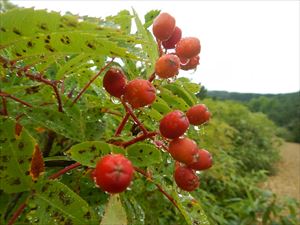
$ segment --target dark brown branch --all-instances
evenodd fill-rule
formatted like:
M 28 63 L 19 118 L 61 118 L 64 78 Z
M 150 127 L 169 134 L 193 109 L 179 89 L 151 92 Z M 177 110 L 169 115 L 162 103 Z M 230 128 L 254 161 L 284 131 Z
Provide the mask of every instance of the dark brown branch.
M 60 81 L 55 81 L 49 80 L 45 78 L 40 74 L 34 75 L 30 73 L 26 72 L 25 71 L 25 76 L 31 79 L 45 84 L 53 88 L 54 93 L 56 97 L 58 104 L 58 110 L 59 112 L 63 112 L 62 102 L 61 99 L 57 85 Z
M 126 114 L 119 125 L 114 135 L 115 136 L 119 136 L 121 133 L 129 118 L 130 114 L 127 112 Z
M 92 77 L 92 78 L 84 87 L 79 93 L 75 99 L 73 100 L 72 105 L 74 105 L 77 101 L 88 88 L 96 79 L 105 69 L 111 65 L 114 60 L 114 58 L 112 58 L 112 60 L 103 67 L 102 67 L 98 73 L 93 76 L 95 77 Z
M 81 164 L 78 162 L 75 163 L 70 165 L 64 168 L 56 173 L 51 175 L 50 177 L 49 175 L 49 179 L 55 179 L 71 170 L 76 168 L 80 166 Z
M 14 224 L 14 223 L 24 210 L 26 206 L 26 201 L 22 203 L 15 212 L 7 224 L 7 225 L 11 225 Z
M 155 131 L 153 132 L 147 132 L 147 134 L 143 134 L 127 142 L 122 143 L 122 146 L 126 148 L 127 147 L 140 141 L 142 141 L 148 138 L 150 138 L 158 134 L 159 133 Z
M 155 79 L 156 73 L 154 71 L 149 78 L 148 81 L 151 82 Z
M 2 97 L 2 113 L 1 111 L 2 115 L 8 116 L 6 115 L 8 115 L 7 106 L 6 98 L 4 96 L 0 96 Z
M 145 134 L 149 133 L 148 132 L 146 128 L 144 126 L 139 120 L 134 113 L 130 107 L 129 108 L 127 104 L 123 99 L 121 100 L 123 105 L 126 110 L 130 115 L 134 121 L 140 128 L 143 132 Z
M 0 96 L 3 97 L 10 98 L 28 107 L 32 107 L 32 105 L 14 96 L 5 92 L 0 92 Z

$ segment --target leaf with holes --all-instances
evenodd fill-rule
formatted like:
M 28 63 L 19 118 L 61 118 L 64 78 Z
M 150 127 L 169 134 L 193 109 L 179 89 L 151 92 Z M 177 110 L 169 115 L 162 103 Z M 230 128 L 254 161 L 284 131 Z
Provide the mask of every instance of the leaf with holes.
M 210 225 L 206 215 L 199 202 L 195 199 L 188 193 L 184 192 L 180 192 L 180 194 L 173 190 L 172 195 L 172 196 L 177 204 L 180 211 L 184 217 L 187 224 L 192 225 Z
M 72 146 L 67 152 L 68 156 L 74 160 L 82 164 L 83 165 L 91 167 L 95 167 L 98 159 L 103 156 L 112 152 L 115 153 L 119 153 L 124 154 L 124 150 L 123 149 L 111 144 L 107 144 L 106 142 L 98 141 L 90 141 L 88 142 L 83 142 L 79 144 Z
M 0 178 L 1 180 L 0 185 L 0 189 L 1 189 L 8 193 L 12 193 L 21 192 L 29 190 L 32 184 L 32 179 L 30 175 L 30 168 L 32 159 L 32 155 L 36 145 L 35 139 L 30 135 L 26 129 L 22 128 L 18 135 L 15 133 L 16 129 L 16 125 L 15 121 L 8 118 L 2 117 L 0 120 Z
M 90 224 L 98 224 L 98 222 L 95 213 L 83 199 L 65 185 L 57 181 L 42 181 L 35 185 L 35 189 L 36 188 L 33 195 L 30 199 L 28 203 L 29 213 L 26 215 L 28 220 L 33 224 L 42 224 L 44 225 L 57 224 L 57 220 L 61 222 L 58 224 L 63 224 L 67 225 L 71 224 L 75 225 Z
M 117 194 L 113 194 L 115 195 L 111 195 L 106 207 L 104 216 L 101 221 L 100 225 L 115 225 L 113 224 L 120 225 L 127 225 L 127 219 L 126 212 L 124 208 L 120 199 L 120 196 Z
M 149 166 L 154 164 L 161 163 L 162 161 L 160 150 L 156 148 L 152 145 L 143 143 L 139 143 L 132 145 L 127 148 L 128 160 L 129 158 L 132 162 L 134 166 L 143 167 Z

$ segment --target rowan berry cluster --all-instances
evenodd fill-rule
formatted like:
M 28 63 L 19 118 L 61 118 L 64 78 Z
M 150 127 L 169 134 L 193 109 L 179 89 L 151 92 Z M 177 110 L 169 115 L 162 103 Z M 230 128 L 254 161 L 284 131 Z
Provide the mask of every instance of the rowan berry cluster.
M 190 125 L 198 126 L 207 123 L 210 118 L 210 113 L 204 104 L 199 104 L 191 107 L 185 113 L 179 110 L 175 110 L 163 116 L 159 124 L 159 134 L 168 144 L 167 151 L 175 161 L 174 177 L 175 181 L 180 188 L 187 191 L 192 191 L 199 186 L 199 179 L 194 170 L 204 170 L 212 167 L 212 158 L 210 153 L 203 149 L 199 149 L 196 142 L 184 136 Z M 199 38 L 191 37 L 182 38 L 182 31 L 176 24 L 174 17 L 167 13 L 162 13 L 153 21 L 153 33 L 156 38 L 161 53 L 155 64 L 155 74 L 161 79 L 166 79 L 177 76 L 180 69 L 186 70 L 195 69 L 199 63 L 199 54 L 201 50 Z M 132 110 L 151 105 L 156 100 L 156 89 L 152 84 L 152 80 L 147 80 L 139 78 L 128 81 L 123 71 L 119 68 L 111 67 L 106 73 L 103 79 L 103 86 L 110 95 L 121 99 L 125 107 L 129 104 Z M 131 162 L 124 156 L 120 154 L 111 154 L 103 157 L 99 160 L 93 173 L 94 180 L 99 187 L 105 191 L 112 193 L 116 193 L 124 191 L 130 184 L 133 177 L 134 168 Z M 174 48 L 176 52 L 167 52 Z M 162 47 L 165 49 L 163 54 Z

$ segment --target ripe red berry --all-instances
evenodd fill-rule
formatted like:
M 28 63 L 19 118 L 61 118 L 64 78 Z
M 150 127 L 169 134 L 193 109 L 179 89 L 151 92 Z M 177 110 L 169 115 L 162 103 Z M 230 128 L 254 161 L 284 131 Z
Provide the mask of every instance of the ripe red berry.
M 191 107 L 186 113 L 186 115 L 190 123 L 190 124 L 195 125 L 200 125 L 209 121 L 211 113 L 207 110 L 209 109 L 203 104 L 199 104 Z
M 162 56 L 156 61 L 155 68 L 155 73 L 161 78 L 169 78 L 174 76 L 178 74 L 179 72 L 180 66 L 180 62 L 179 58 L 175 55 L 171 54 L 166 54 Z
M 186 58 L 190 59 L 196 56 L 200 53 L 201 49 L 201 47 L 199 39 L 194 37 L 186 37 L 188 38 L 183 38 L 177 43 L 176 48 L 176 54 L 181 58 Z
M 117 193 L 122 192 L 129 186 L 132 179 L 134 170 L 132 165 L 130 161 L 124 156 L 120 154 L 114 154 L 110 155 L 107 155 L 101 158 L 97 163 L 94 174 L 95 179 L 96 183 L 101 189 L 110 193 Z
M 181 64 L 180 67 L 182 70 L 188 70 L 195 69 L 199 64 L 199 59 L 200 59 L 199 55 L 198 55 L 194 57 L 189 60 L 188 63 L 184 64 Z
M 179 27 L 175 27 L 174 31 L 171 36 L 168 40 L 162 42 L 163 47 L 166 49 L 174 49 L 176 44 L 180 41 L 182 34 L 182 32 L 180 28 Z
M 186 164 L 192 164 L 195 160 L 196 155 L 197 157 L 197 145 L 194 141 L 190 139 L 185 137 L 186 138 L 177 138 L 172 140 L 169 144 L 169 146 L 168 151 L 175 160 Z
M 156 38 L 162 41 L 169 39 L 173 33 L 175 28 L 175 24 L 176 22 L 174 18 L 170 14 L 166 13 L 162 13 L 154 20 L 153 25 L 153 33 Z
M 199 179 L 193 170 L 184 166 L 182 166 L 178 165 L 180 166 L 175 166 L 174 177 L 176 183 L 178 187 L 186 191 L 188 191 L 190 192 L 196 189 L 199 185 Z
M 205 170 L 211 167 L 213 162 L 211 154 L 206 150 L 202 149 L 199 149 L 197 152 L 196 161 L 190 164 L 188 164 L 188 167 L 195 170 Z
M 175 110 L 171 112 L 170 112 L 164 116 L 160 122 L 160 127 L 159 127 L 161 135 L 164 137 L 172 139 L 175 138 L 177 138 L 183 135 L 188 128 L 189 126 L 189 122 L 185 114 L 179 110 Z
M 153 85 L 147 80 L 140 79 L 136 79 L 131 81 L 125 86 L 124 97 L 124 98 L 133 108 L 137 108 L 152 104 L 154 101 L 156 97 L 156 91 Z
M 112 68 L 109 69 L 104 76 L 103 81 L 103 85 L 106 91 L 111 95 L 119 98 L 123 95 L 126 83 L 126 78 L 124 74 L 121 70 L 112 67 Z

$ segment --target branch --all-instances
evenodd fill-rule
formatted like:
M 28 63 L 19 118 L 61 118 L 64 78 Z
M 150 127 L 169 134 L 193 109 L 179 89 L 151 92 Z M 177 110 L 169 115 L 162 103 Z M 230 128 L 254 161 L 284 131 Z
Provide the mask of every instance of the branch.
M 2 107 L 3 105 L 1 114 L 7 116 L 8 114 L 7 108 L 6 99 L 4 96 L 0 96 L 2 97 Z
M 147 178 L 147 180 L 155 184 L 159 191 L 168 198 L 169 201 L 178 209 L 179 209 L 179 207 L 173 197 L 170 195 L 165 191 L 163 189 L 161 186 L 161 185 L 158 184 L 153 181 L 151 174 L 150 174 L 147 172 L 137 167 L 134 167 L 135 171 L 136 171 L 141 174 L 146 178 Z
M 155 79 L 156 73 L 154 71 L 149 78 L 148 81 L 151 82 Z
M 139 120 L 134 113 L 130 107 L 128 107 L 128 106 L 124 100 L 122 98 L 121 101 L 123 105 L 127 112 L 128 113 L 129 113 L 132 118 L 137 125 L 138 125 L 145 135 L 149 132 L 147 130 L 144 126 Z
M 77 101 L 88 88 L 92 83 L 93 82 L 94 82 L 99 75 L 114 61 L 114 58 L 112 58 L 112 60 L 103 67 L 101 69 L 98 73 L 93 76 L 95 77 L 92 77 L 92 78 L 84 87 L 73 101 L 72 104 L 73 106 Z
M 55 81 L 49 80 L 43 77 L 43 75 L 41 74 L 34 75 L 25 71 L 25 76 L 31 79 L 31 80 L 35 80 L 37 81 L 45 84 L 52 87 L 58 103 L 58 110 L 59 112 L 63 112 L 62 102 L 61 99 L 57 85 L 60 81 Z
M 27 200 L 26 198 L 25 202 L 22 203 L 15 212 L 7 224 L 7 225 L 11 225 L 14 224 L 14 223 L 24 210 L 26 206 L 26 202 Z
M 78 162 L 75 163 L 70 165 L 61 170 L 54 174 L 53 174 L 50 176 L 49 177 L 50 181 L 52 179 L 55 179 L 71 170 L 76 168 L 80 166 L 81 164 Z
M 122 143 L 122 146 L 125 148 L 140 141 L 142 141 L 148 138 L 150 138 L 158 134 L 159 133 L 155 131 L 153 132 L 147 132 L 147 134 L 143 134 L 127 142 Z
M 3 97 L 10 98 L 28 107 L 32 107 L 32 105 L 20 99 L 5 92 L 1 92 L 0 90 L 0 96 Z
M 129 118 L 130 114 L 127 112 L 125 116 L 123 118 L 116 131 L 115 132 L 114 136 L 119 136 L 121 133 Z

